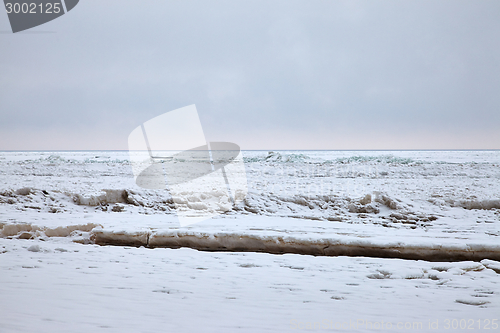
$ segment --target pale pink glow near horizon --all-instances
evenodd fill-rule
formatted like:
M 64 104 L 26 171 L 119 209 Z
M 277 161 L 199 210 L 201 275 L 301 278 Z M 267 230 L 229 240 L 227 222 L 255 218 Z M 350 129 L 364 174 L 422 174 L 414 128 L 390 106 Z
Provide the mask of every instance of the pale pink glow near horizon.
M 500 149 L 500 133 L 471 133 L 467 136 L 459 134 L 439 133 L 397 133 L 387 134 L 374 132 L 364 133 L 353 131 L 349 134 L 341 133 L 302 133 L 281 131 L 255 132 L 248 131 L 247 133 L 239 133 L 223 132 L 212 138 L 206 137 L 211 141 L 227 141 L 236 143 L 244 150 L 401 150 L 424 149 L 428 150 L 483 149 Z M 77 133 L 38 130 L 25 132 L 17 131 L 1 131 L 0 136 L 0 150 L 127 150 L 127 137 L 129 133 L 119 132 L 92 131 L 92 137 L 86 137 L 84 133 Z

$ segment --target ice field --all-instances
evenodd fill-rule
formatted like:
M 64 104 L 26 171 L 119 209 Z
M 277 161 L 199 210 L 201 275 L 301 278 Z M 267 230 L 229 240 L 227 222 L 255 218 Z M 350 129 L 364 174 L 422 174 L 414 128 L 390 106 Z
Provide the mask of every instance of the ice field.
M 127 151 L 83 151 L 79 152 L 0 152 L 0 332 L 82 332 L 86 331 L 129 332 L 174 331 L 178 332 L 355 331 L 402 331 L 431 332 L 447 330 L 499 330 L 500 302 L 500 151 L 243 151 L 248 190 L 235 205 L 215 189 L 170 196 L 168 190 L 145 190 L 135 184 Z M 220 216 L 181 228 L 175 212 L 183 209 L 200 211 L 220 210 Z

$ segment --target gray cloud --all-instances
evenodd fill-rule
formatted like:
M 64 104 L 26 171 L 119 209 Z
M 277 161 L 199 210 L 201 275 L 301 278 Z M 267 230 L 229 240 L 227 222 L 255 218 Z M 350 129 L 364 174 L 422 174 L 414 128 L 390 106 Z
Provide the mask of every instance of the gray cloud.
M 33 30 L 57 32 L 48 34 L 0 34 L 0 118 L 0 149 L 125 149 L 128 133 L 139 124 L 162 113 L 190 104 L 196 103 L 208 139 L 233 141 L 248 149 L 331 149 L 500 148 L 500 93 L 500 26 L 498 1 L 288 1 L 236 1 L 86 0 L 66 15 Z M 7 14 L 0 14 L 0 30 L 9 30 Z

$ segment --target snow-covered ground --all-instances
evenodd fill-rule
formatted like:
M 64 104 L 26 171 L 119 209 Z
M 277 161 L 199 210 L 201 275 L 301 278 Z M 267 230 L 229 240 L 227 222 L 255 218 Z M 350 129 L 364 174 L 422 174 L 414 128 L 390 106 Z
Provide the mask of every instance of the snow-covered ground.
M 500 319 L 500 151 L 366 151 L 342 152 L 320 151 L 243 152 L 249 191 L 245 199 L 218 217 L 186 227 L 179 227 L 174 209 L 213 209 L 199 204 L 201 198 L 194 193 L 172 198 L 166 190 L 144 190 L 135 185 L 127 152 L 0 152 L 0 332 L 108 331 L 133 332 L 169 331 L 189 332 L 198 331 L 231 332 L 238 330 L 252 332 L 298 330 L 375 331 L 434 331 L 469 329 L 495 331 Z M 227 199 L 208 188 L 203 196 L 227 208 Z M 100 246 L 96 244 L 121 244 L 125 246 Z M 197 249 L 226 252 L 205 252 Z

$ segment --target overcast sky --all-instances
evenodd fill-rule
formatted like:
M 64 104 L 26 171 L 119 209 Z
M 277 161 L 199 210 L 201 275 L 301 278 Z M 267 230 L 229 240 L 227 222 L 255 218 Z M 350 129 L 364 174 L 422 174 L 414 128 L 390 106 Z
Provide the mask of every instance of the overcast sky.
M 0 150 L 127 149 L 127 136 L 138 125 L 165 112 L 196 103 L 207 141 L 231 141 L 246 149 L 500 149 L 500 1 L 469 0 L 394 1 L 276 0 L 199 0 L 82 0 L 72 11 L 55 20 L 22 33 L 12 34 L 5 10 L 0 12 Z

